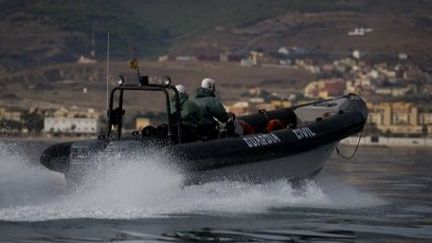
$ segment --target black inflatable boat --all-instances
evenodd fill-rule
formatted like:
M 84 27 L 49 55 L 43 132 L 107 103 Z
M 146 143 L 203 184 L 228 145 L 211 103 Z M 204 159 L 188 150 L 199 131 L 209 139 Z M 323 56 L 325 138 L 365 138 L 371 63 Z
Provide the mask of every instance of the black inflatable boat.
M 86 170 L 95 161 L 90 158 L 96 154 L 127 150 L 132 151 L 144 152 L 150 147 L 157 146 L 173 156 L 173 163 L 183 171 L 189 180 L 195 183 L 218 179 L 244 180 L 262 181 L 283 178 L 295 180 L 312 177 L 321 170 L 337 144 L 342 139 L 362 131 L 368 115 L 366 104 L 359 96 L 352 94 L 336 98 L 295 106 L 290 108 L 271 111 L 262 110 L 258 113 L 236 118 L 236 123 L 240 130 L 237 134 L 230 134 L 214 140 L 189 142 L 182 142 L 180 119 L 180 107 L 175 107 L 176 112 L 167 118 L 167 124 L 159 127 L 164 129 L 148 127 L 140 131 L 126 132 L 122 127 L 122 121 L 125 112 L 123 108 L 123 95 L 129 91 L 158 91 L 165 94 L 167 114 L 171 114 L 170 101 L 171 96 L 178 100 L 178 93 L 168 77 L 164 78 L 161 84 L 149 84 L 148 80 L 141 77 L 139 84 L 124 84 L 124 78 L 111 92 L 108 113 L 108 129 L 107 134 L 96 139 L 56 144 L 46 149 L 41 156 L 41 163 L 48 169 L 64 173 L 67 179 L 79 180 Z M 269 126 L 272 122 L 276 126 Z

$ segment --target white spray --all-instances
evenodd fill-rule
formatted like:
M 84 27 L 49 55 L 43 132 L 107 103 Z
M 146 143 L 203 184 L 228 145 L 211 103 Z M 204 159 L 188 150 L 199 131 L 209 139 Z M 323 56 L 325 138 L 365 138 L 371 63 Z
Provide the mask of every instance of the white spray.
M 18 151 L 12 151 L 8 146 L 0 145 L 0 220 L 29 221 L 68 218 L 131 218 L 162 217 L 172 214 L 190 213 L 221 214 L 265 213 L 274 208 L 291 207 L 334 208 L 368 207 L 383 204 L 381 200 L 367 194 L 359 192 L 354 189 L 340 188 L 335 192 L 330 188 L 320 188 L 316 182 L 308 182 L 300 189 L 294 189 L 291 184 L 284 180 L 280 180 L 263 184 L 254 184 L 226 181 L 213 182 L 201 185 L 184 186 L 182 174 L 178 170 L 167 165 L 165 156 L 161 156 L 156 153 L 146 156 L 116 156 L 108 160 L 100 158 L 92 162 L 104 165 L 111 165 L 94 171 L 94 176 L 78 189 L 72 192 L 65 191 L 65 183 L 62 174 L 50 171 L 18 154 L 22 154 Z

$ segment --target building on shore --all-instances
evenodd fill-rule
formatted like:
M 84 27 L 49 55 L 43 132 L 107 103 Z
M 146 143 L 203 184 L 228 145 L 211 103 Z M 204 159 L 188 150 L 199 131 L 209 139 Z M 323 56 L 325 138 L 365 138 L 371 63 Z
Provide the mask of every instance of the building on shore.
M 427 111 L 420 110 L 414 103 L 402 102 L 382 102 L 384 103 L 373 104 L 369 103 L 368 107 L 370 111 L 368 119 L 368 123 L 374 125 L 381 133 L 388 134 L 394 134 L 406 136 L 419 136 L 432 135 L 432 113 Z
M 93 58 L 86 57 L 83 55 L 81 55 L 77 61 L 78 64 L 96 64 L 97 62 L 97 60 Z
M 386 86 L 384 87 L 376 87 L 375 89 L 375 93 L 379 95 L 385 95 L 397 97 L 401 97 L 405 96 L 410 92 L 412 91 L 412 87 L 408 86 Z
M 100 129 L 99 118 L 100 114 L 91 108 L 87 109 L 84 108 L 72 107 L 68 109 L 64 107 L 54 110 L 46 111 L 44 119 L 44 124 L 43 133 L 50 135 L 59 135 L 82 136 L 88 136 L 97 135 Z
M 98 119 L 94 118 L 83 118 L 61 117 L 46 117 L 44 120 L 44 127 L 43 132 L 49 134 L 67 135 L 82 136 L 89 135 L 89 136 L 93 135 L 97 135 L 99 132 L 99 124 Z
M 239 116 L 240 115 L 245 115 L 250 113 L 251 111 L 250 103 L 247 101 L 239 101 L 234 103 L 230 105 L 228 105 L 226 106 L 226 110 L 231 112 Z
M 60 118 L 64 117 L 73 118 L 99 118 L 100 114 L 97 112 L 92 108 L 87 108 L 89 109 L 83 108 L 79 108 L 74 106 L 68 109 L 64 107 L 60 107 L 59 109 L 52 110 L 46 112 L 45 117 L 53 117 Z
M 310 98 L 318 98 L 316 97 L 325 98 L 329 98 L 341 95 L 344 93 L 346 85 L 344 81 L 341 79 L 327 79 L 325 80 L 320 80 L 312 82 L 311 82 L 305 87 L 304 92 L 304 96 Z
M 7 120 L 11 121 L 20 122 L 22 121 L 22 116 L 23 112 L 19 110 L 11 109 L 9 107 L 9 109 L 2 107 L 0 109 L 0 120 Z
M 144 128 L 152 124 L 151 123 L 151 122 L 149 118 L 145 117 L 137 117 L 135 120 L 135 130 L 140 131 Z
M 176 62 L 196 62 L 198 60 L 196 56 L 176 56 L 175 58 Z

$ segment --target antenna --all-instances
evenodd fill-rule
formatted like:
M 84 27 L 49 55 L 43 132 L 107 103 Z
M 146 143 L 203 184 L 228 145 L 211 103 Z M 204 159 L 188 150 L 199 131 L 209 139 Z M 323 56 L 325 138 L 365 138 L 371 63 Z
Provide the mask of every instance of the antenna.
M 92 58 L 93 57 L 94 58 L 96 54 L 95 51 L 95 37 L 94 30 L 92 30 L 91 41 L 91 50 L 90 54 Z
M 111 33 L 107 32 L 107 62 L 106 71 L 107 69 L 106 78 L 106 93 L 107 111 L 109 108 L 109 59 L 110 41 L 110 34 Z

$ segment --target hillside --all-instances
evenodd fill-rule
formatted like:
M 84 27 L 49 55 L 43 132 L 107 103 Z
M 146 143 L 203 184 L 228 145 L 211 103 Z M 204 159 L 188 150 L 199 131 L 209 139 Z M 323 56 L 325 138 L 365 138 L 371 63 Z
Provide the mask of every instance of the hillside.
M 345 54 L 350 50 L 357 49 L 377 54 L 401 52 L 406 52 L 425 61 L 429 61 L 432 48 L 432 2 L 425 0 L 384 0 L 380 1 L 368 0 L 357 1 L 353 0 L 247 0 L 185 0 L 181 1 L 169 0 L 162 1 L 154 0 L 141 1 L 129 0 L 118 1 L 112 0 L 78 0 L 74 1 L 60 0 L 0 0 L 1 13 L 0 34 L 0 72 L 15 71 L 27 67 L 76 61 L 80 55 L 89 55 L 93 45 L 98 59 L 104 60 L 106 52 L 106 37 L 109 30 L 111 38 L 111 56 L 115 59 L 125 60 L 132 56 L 151 57 L 167 53 L 173 55 L 216 54 L 227 51 L 246 53 L 249 49 L 260 48 L 273 51 L 282 46 L 297 46 L 307 48 L 312 51 Z M 359 27 L 370 28 L 374 31 L 364 36 L 348 36 L 347 32 Z
M 16 72 L 10 72 L 4 75 L 0 85 L 0 106 L 29 108 L 36 107 L 45 108 L 62 106 L 71 107 L 69 106 L 90 107 L 95 108 L 99 111 L 104 111 L 106 104 L 106 76 L 105 63 L 100 63 L 93 65 L 82 65 L 71 63 L 65 64 L 46 65 L 38 68 L 29 68 Z M 281 68 L 273 67 L 265 68 L 243 67 L 238 64 L 213 62 L 186 63 L 139 61 L 141 73 L 160 76 L 169 75 L 175 84 L 181 83 L 187 87 L 191 93 L 199 86 L 203 77 L 211 77 L 216 79 L 218 83 L 218 91 L 225 102 L 237 101 L 241 94 L 248 89 L 258 86 L 271 92 L 276 92 L 283 97 L 303 88 L 305 81 L 317 78 L 308 71 L 291 68 Z M 160 111 L 165 101 L 160 93 L 149 92 L 144 95 L 139 92 L 128 93 L 127 106 L 136 110 L 153 111 Z M 110 65 L 110 86 L 115 85 L 116 75 L 120 73 L 126 74 L 128 82 L 136 82 L 136 75 L 128 68 L 128 61 L 112 61 Z
M 218 80 L 218 89 L 223 95 L 224 101 L 235 101 L 246 89 L 258 86 L 269 91 L 285 95 L 300 91 L 308 81 L 316 79 L 317 75 L 305 71 L 289 68 L 252 68 L 242 67 L 237 63 L 202 62 L 190 63 L 165 62 L 159 63 L 154 60 L 157 55 L 217 55 L 228 51 L 245 55 L 252 49 L 261 48 L 268 52 L 275 52 L 280 46 L 305 48 L 309 52 L 324 53 L 328 55 L 347 56 L 351 50 L 358 49 L 371 55 L 394 54 L 401 52 L 408 53 L 410 59 L 422 64 L 431 65 L 432 47 L 432 2 L 424 0 L 411 1 L 405 0 L 311 0 L 307 1 L 301 0 L 185 0 L 181 1 L 167 0 L 162 1 L 154 0 L 141 1 L 129 0 L 77 0 L 73 1 L 59 0 L 0 0 L 0 18 L 0 105 L 21 107 L 63 105 L 92 106 L 102 111 L 105 106 L 105 76 L 106 32 L 110 31 L 111 55 L 111 81 L 114 82 L 114 74 L 127 70 L 127 60 L 134 56 L 139 56 L 142 72 L 160 75 L 170 75 L 176 83 L 182 83 L 192 89 L 198 86 L 203 77 L 210 76 Z M 76 64 L 79 55 L 90 55 L 93 44 L 96 52 L 95 58 L 100 62 L 92 65 Z M 363 36 L 351 36 L 346 33 L 356 28 L 372 29 Z M 151 110 L 161 107 L 163 100 L 145 108 Z M 140 103 L 131 102 L 135 108 L 142 108 Z
M 243 26 L 219 28 L 185 42 L 178 42 L 171 47 L 170 52 L 176 54 L 186 53 L 193 54 L 207 53 L 211 54 L 234 50 L 241 53 L 246 53 L 252 49 L 261 49 L 275 52 L 280 46 L 293 47 L 301 47 L 313 53 L 325 53 L 330 55 L 343 56 L 349 55 L 351 51 L 357 49 L 372 55 L 390 55 L 402 52 L 409 54 L 411 59 L 420 62 L 432 62 L 432 16 L 432 2 L 420 1 L 414 1 L 409 5 L 409 1 L 375 1 L 379 3 L 366 4 L 347 10 L 311 12 L 287 11 L 277 16 L 268 18 Z M 371 31 L 361 36 L 351 36 L 347 33 L 357 28 L 371 29 Z
M 114 58 L 126 59 L 135 55 L 143 57 L 153 56 L 165 53 L 169 50 L 182 49 L 188 50 L 190 41 L 211 35 L 217 29 L 223 28 L 246 27 L 267 19 L 282 15 L 288 11 L 303 12 L 359 11 L 367 6 L 368 1 L 361 2 L 351 1 L 311 0 L 307 1 L 297 0 L 286 1 L 282 0 L 251 0 L 247 1 L 235 0 L 186 0 L 182 1 L 168 0 L 162 1 L 152 0 L 142 1 L 126 0 L 122 1 L 108 0 L 95 0 L 91 1 L 79 0 L 72 1 L 58 0 L 0 0 L 1 13 L 0 32 L 0 71 L 11 71 L 30 66 L 38 66 L 53 63 L 74 61 L 81 55 L 90 53 L 93 38 L 97 59 L 103 59 L 106 51 L 106 32 L 111 32 L 111 53 Z

